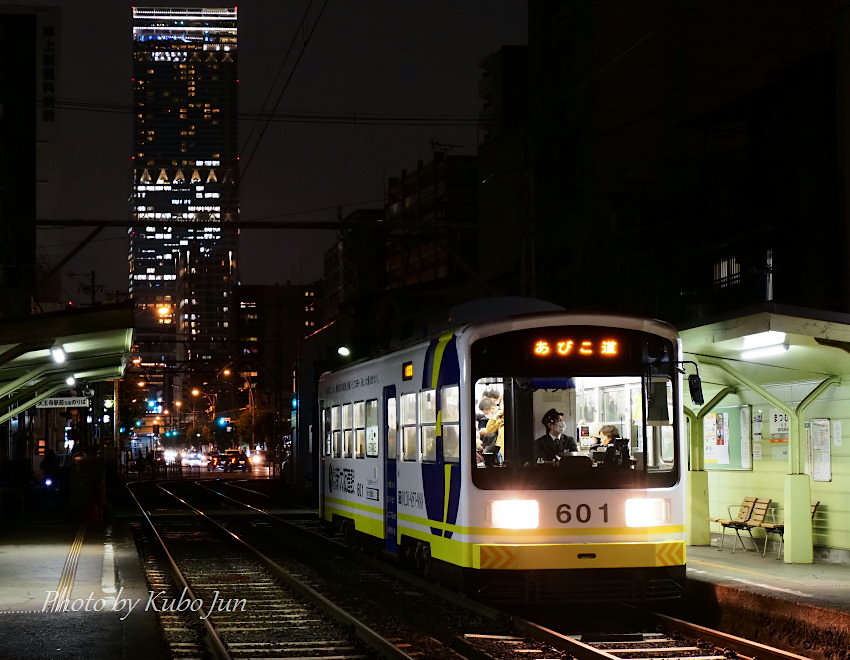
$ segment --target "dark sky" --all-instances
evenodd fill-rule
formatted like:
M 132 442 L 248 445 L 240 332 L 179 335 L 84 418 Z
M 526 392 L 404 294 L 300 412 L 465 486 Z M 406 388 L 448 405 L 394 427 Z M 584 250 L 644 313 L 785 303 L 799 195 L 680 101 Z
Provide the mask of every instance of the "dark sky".
M 527 43 L 526 0 L 330 0 L 277 111 L 425 117 L 444 116 L 474 117 L 482 106 L 477 96 L 480 60 L 503 45 Z M 345 205 L 344 213 L 365 200 L 382 200 L 386 178 L 430 159 L 432 141 L 459 146 L 452 153 L 474 154 L 478 138 L 475 126 L 374 126 L 359 124 L 271 123 L 249 162 L 250 146 L 244 144 L 252 125 L 246 120 L 239 123 L 243 170 L 241 205 L 243 219 L 335 220 L 337 205 Z M 55 175 L 44 217 L 127 220 L 132 123 L 128 112 L 62 110 L 58 116 L 59 137 L 53 149 Z M 129 106 L 131 67 L 130 6 L 111 0 L 49 0 L 15 4 L 62 6 L 60 97 L 69 100 Z M 292 55 L 277 86 L 271 88 L 308 0 L 245 0 L 239 4 L 240 110 L 258 110 L 269 93 L 276 99 L 295 59 Z M 310 230 L 247 230 L 242 231 L 240 271 L 244 284 L 307 283 L 321 277 L 321 255 L 334 238 L 333 232 Z M 126 229 L 109 229 L 101 233 L 64 270 L 76 273 L 96 272 L 96 284 L 126 292 Z M 86 230 L 42 229 L 39 236 L 41 258 L 54 262 L 74 247 Z M 89 295 L 77 290 L 82 278 L 65 277 L 65 296 L 85 303 Z M 215 3 L 148 3 L 152 6 L 203 6 Z M 323 1 L 315 0 L 309 15 L 315 20 Z

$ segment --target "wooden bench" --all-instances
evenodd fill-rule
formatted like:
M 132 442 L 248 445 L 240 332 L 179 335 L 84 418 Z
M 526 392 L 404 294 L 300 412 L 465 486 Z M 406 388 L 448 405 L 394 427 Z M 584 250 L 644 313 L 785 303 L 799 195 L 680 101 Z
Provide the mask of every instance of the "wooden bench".
M 779 535 L 780 539 L 777 549 L 777 554 L 776 558 L 779 559 L 784 543 L 784 534 L 785 522 L 762 522 L 759 526 L 765 530 L 765 540 L 763 552 L 763 557 L 766 556 L 766 552 L 768 537 L 771 533 Z M 811 513 L 811 518 L 813 521 L 820 502 L 817 501 L 812 503 L 810 507 Z
M 752 528 L 761 526 L 768 512 L 771 499 L 767 498 L 745 497 L 739 507 L 737 516 L 731 517 L 732 506 L 729 507 L 729 518 L 709 518 L 709 522 L 716 522 L 723 527 L 721 542 L 719 550 L 722 551 L 725 543 L 725 533 L 727 529 L 733 529 L 744 550 L 746 547 L 740 535 L 740 531 L 745 530 L 750 536 L 757 551 L 757 545 L 752 534 Z M 736 546 L 733 542 L 732 554 L 734 554 Z

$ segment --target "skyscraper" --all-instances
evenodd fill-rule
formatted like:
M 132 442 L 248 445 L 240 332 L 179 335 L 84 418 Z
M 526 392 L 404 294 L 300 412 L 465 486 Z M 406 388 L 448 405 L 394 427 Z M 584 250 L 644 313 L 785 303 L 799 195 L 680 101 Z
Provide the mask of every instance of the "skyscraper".
M 129 291 L 137 310 L 137 338 L 143 363 L 170 366 L 187 363 L 189 373 L 195 364 L 213 365 L 227 362 L 232 345 L 232 291 L 237 282 L 237 233 L 234 223 L 238 218 L 237 105 L 237 8 L 133 7 L 133 120 L 132 222 L 129 255 Z

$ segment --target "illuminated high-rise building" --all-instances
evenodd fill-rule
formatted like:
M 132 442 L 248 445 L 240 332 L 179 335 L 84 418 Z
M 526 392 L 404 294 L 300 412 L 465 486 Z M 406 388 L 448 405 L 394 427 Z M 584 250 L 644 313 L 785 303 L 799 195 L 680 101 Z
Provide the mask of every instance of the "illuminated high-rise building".
M 210 368 L 229 359 L 232 348 L 232 289 L 238 282 L 236 267 L 238 237 L 235 222 L 238 218 L 237 97 L 237 8 L 133 7 L 133 122 L 132 219 L 129 255 L 129 292 L 137 307 L 137 340 L 143 363 L 163 365 L 188 364 L 190 373 L 198 363 Z

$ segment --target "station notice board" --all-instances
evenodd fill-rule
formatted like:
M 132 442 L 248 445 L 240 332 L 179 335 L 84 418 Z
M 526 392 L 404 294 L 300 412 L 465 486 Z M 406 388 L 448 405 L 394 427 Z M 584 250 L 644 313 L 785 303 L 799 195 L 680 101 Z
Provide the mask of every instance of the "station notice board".
M 704 417 L 703 426 L 705 470 L 752 470 L 752 433 L 751 408 L 748 404 L 740 406 L 717 407 Z

